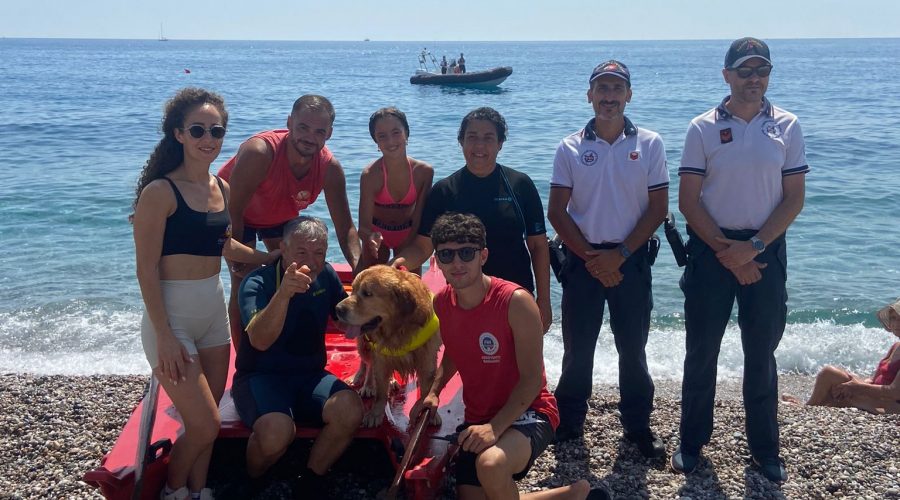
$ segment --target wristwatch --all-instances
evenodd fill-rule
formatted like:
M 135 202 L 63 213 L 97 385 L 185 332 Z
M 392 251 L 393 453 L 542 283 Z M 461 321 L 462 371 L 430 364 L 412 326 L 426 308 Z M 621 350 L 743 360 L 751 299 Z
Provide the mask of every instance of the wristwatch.
M 627 247 L 627 246 L 623 243 L 618 246 L 618 249 L 623 258 L 628 259 L 632 254 L 632 253 Z
M 753 249 L 758 253 L 764 252 L 766 245 L 764 241 L 760 239 L 753 235 L 750 240 Z

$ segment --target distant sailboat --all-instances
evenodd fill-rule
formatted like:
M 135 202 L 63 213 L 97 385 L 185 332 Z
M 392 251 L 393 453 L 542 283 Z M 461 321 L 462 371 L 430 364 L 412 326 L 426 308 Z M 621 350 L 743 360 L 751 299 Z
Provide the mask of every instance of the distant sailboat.
M 160 23 L 160 32 L 159 36 L 158 41 L 163 42 L 169 41 L 169 39 L 168 38 L 164 36 L 162 23 Z

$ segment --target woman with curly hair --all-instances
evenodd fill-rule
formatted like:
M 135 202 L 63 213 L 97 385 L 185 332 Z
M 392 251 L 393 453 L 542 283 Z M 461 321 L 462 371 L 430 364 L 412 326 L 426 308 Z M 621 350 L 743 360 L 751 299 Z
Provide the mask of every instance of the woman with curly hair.
M 153 372 L 172 400 L 184 423 L 184 433 L 172 448 L 163 499 L 212 498 L 212 491 L 205 487 L 209 460 L 220 423 L 218 404 L 225 388 L 230 352 L 230 334 L 222 284 L 219 277 L 222 257 L 258 265 L 273 261 L 274 256 L 245 246 L 231 238 L 228 210 L 228 185 L 208 171 L 220 152 L 228 120 L 223 99 L 216 94 L 197 88 L 184 88 L 166 103 L 162 125 L 163 136 L 143 168 L 137 187 L 133 218 L 137 276 L 145 308 L 141 329 L 143 347 Z

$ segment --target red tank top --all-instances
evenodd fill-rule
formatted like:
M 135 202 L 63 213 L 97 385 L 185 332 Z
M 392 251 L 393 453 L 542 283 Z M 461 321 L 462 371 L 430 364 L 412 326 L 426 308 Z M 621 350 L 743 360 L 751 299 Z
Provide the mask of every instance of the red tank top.
M 481 304 L 472 309 L 465 310 L 456 305 L 456 297 L 449 284 L 435 296 L 434 303 L 435 311 L 441 323 L 441 334 L 445 347 L 445 351 L 455 362 L 463 383 L 463 400 L 465 407 L 465 421 L 472 423 L 485 423 L 495 416 L 506 403 L 519 378 L 513 334 L 508 319 L 510 299 L 515 291 L 523 287 L 496 277 L 491 277 L 491 284 Z M 559 415 L 555 398 L 546 388 L 546 376 L 542 365 L 542 383 L 540 392 L 529 407 L 547 416 L 554 430 L 559 425 Z
M 889 385 L 893 383 L 900 369 L 900 360 L 897 360 L 892 363 L 890 361 L 892 355 L 897 348 L 900 347 L 900 342 L 893 345 L 886 355 L 880 362 L 873 377 L 872 383 L 876 385 Z
M 296 179 L 292 172 L 288 161 L 287 150 L 290 146 L 287 140 L 288 131 L 282 129 L 262 132 L 253 136 L 264 141 L 274 153 L 266 178 L 260 184 L 244 212 L 244 223 L 252 227 L 263 228 L 278 226 L 297 216 L 300 211 L 306 208 L 314 202 L 324 186 L 326 170 L 333 156 L 326 146 L 313 158 L 309 171 L 302 179 Z M 229 160 L 220 168 L 218 175 L 228 181 L 236 161 L 236 156 Z

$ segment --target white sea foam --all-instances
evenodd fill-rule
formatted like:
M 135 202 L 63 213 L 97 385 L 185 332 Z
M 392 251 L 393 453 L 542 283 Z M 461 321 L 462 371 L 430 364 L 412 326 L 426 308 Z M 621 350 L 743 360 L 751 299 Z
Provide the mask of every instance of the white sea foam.
M 140 313 L 132 310 L 104 311 L 82 301 L 74 301 L 61 306 L 0 314 L 0 372 L 26 372 L 42 374 L 80 375 L 103 374 L 144 374 L 150 372 L 141 347 L 139 332 Z M 893 338 L 885 331 L 860 325 L 838 325 L 827 320 L 813 323 L 788 325 L 776 355 L 780 370 L 812 374 L 827 363 L 845 366 L 858 373 L 869 374 L 891 344 Z M 683 330 L 653 328 L 646 348 L 649 369 L 655 380 L 681 380 L 685 350 L 685 335 Z M 595 383 L 616 384 L 618 376 L 618 361 L 608 324 L 604 324 L 595 350 L 593 378 Z M 741 377 L 743 357 L 739 332 L 736 325 L 730 324 L 724 336 L 718 366 L 718 378 L 723 379 Z M 545 362 L 548 380 L 553 384 L 559 378 L 563 353 L 560 329 L 557 323 L 545 337 Z

